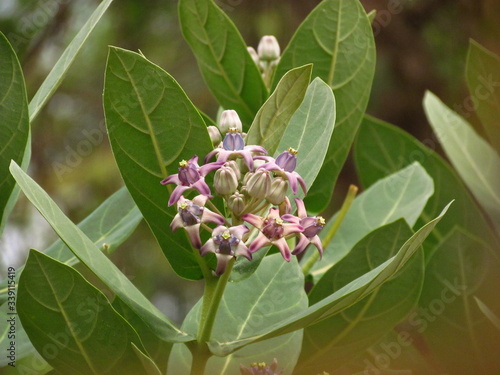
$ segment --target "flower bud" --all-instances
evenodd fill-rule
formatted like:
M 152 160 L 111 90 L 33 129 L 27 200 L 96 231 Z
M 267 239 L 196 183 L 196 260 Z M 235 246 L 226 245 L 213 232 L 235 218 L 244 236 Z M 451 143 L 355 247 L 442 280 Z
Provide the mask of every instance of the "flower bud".
M 223 165 L 229 167 L 234 171 L 234 172 L 236 176 L 237 180 L 239 180 L 241 176 L 240 170 L 238 165 L 235 160 L 230 160 Z
M 214 126 L 208 126 L 207 129 L 211 140 L 213 145 L 216 147 L 219 145 L 222 140 L 221 135 L 218 128 Z
M 223 148 L 227 151 L 239 151 L 244 150 L 245 144 L 244 146 L 244 141 L 240 132 L 238 132 L 236 128 L 230 128 L 228 132 L 226 134 L 223 143 Z
M 257 53 L 253 47 L 247 47 L 247 49 L 250 55 L 257 66 L 259 66 L 259 57 Z
M 263 36 L 260 41 L 258 47 L 258 55 L 260 60 L 271 61 L 278 59 L 280 56 L 280 47 L 277 40 L 274 36 Z
M 230 129 L 235 129 L 239 132 L 241 133 L 242 131 L 242 124 L 240 119 L 236 111 L 232 110 L 226 110 L 222 112 L 220 119 L 219 128 L 221 132 L 223 135 L 227 133 Z
M 255 198 L 263 199 L 267 197 L 269 193 L 271 186 L 271 179 L 270 172 L 265 169 L 260 168 L 249 178 L 246 185 L 249 195 Z
M 288 181 L 280 177 L 275 177 L 272 182 L 269 194 L 266 198 L 271 204 L 276 205 L 280 205 L 284 200 L 286 196 L 288 189 Z
M 214 178 L 214 186 L 217 193 L 223 196 L 225 195 L 229 195 L 235 192 L 238 186 L 238 180 L 236 175 L 234 171 L 231 167 L 227 166 L 226 163 L 216 171 Z
M 228 203 L 229 207 L 234 215 L 239 216 L 243 211 L 245 207 L 245 196 L 237 191 L 232 195 L 231 195 L 228 201 Z

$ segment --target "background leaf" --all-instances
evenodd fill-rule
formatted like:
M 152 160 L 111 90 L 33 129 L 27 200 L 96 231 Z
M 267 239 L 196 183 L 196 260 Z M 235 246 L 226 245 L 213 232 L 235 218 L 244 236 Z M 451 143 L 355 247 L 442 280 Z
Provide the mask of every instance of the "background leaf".
M 106 285 L 128 305 L 161 338 L 167 341 L 186 341 L 191 338 L 176 327 L 151 303 L 147 299 L 93 243 L 87 236 L 66 217 L 43 189 L 39 186 L 12 161 L 10 171 L 27 197 L 47 221 L 58 235 L 81 261 Z
M 433 182 L 419 163 L 415 163 L 391 175 L 376 183 L 355 199 L 333 239 L 324 251 L 323 258 L 312 267 L 310 273 L 316 283 L 328 269 L 346 255 L 358 241 L 373 230 L 403 217 L 412 228 L 433 192 Z M 320 237 L 326 236 L 336 217 L 335 215 L 322 231 Z M 303 261 L 307 261 L 311 254 L 306 254 Z
M 466 68 L 466 76 L 468 88 L 472 99 L 473 97 L 476 112 L 479 117 L 491 143 L 498 153 L 500 153 L 500 125 L 497 120 L 500 116 L 500 94 L 498 87 L 500 80 L 500 58 L 473 40 L 470 40 Z
M 218 355 L 224 355 L 248 345 L 285 334 L 313 325 L 338 313 L 357 302 L 366 296 L 389 279 L 404 266 L 407 262 L 415 253 L 429 234 L 447 211 L 449 205 L 445 207 L 440 215 L 418 230 L 401 248 L 396 255 L 371 271 L 358 278 L 321 301 L 311 306 L 302 312 L 294 314 L 287 319 L 278 324 L 273 325 L 262 332 L 257 332 L 253 336 L 239 340 L 229 342 L 217 343 L 210 343 L 211 350 Z
M 283 53 L 275 74 L 274 85 L 290 69 L 309 63 L 314 63 L 312 78 L 319 77 L 332 87 L 336 100 L 336 125 L 323 166 L 306 199 L 306 205 L 311 212 L 319 212 L 325 208 L 330 201 L 337 177 L 345 161 L 368 102 L 375 68 L 375 50 L 373 34 L 369 20 L 363 7 L 358 0 L 324 0 L 311 12 L 298 29 Z
M 455 169 L 481 205 L 489 215 L 500 233 L 500 157 L 492 147 L 478 135 L 464 119 L 450 109 L 432 93 L 427 92 L 424 101 L 424 107 L 429 121 L 442 146 Z
M 314 373 L 326 370 L 332 372 L 378 341 L 407 315 L 418 303 L 424 275 L 423 251 L 417 251 L 413 257 L 398 273 L 367 297 L 338 314 L 305 329 L 303 348 L 299 362 L 301 373 Z M 370 233 L 355 245 L 352 251 L 330 269 L 313 288 L 309 294 L 310 305 L 319 302 L 358 277 L 360 277 L 393 256 L 414 233 L 405 221 L 401 219 L 397 221 L 379 228 Z
M 129 374 L 147 374 L 142 368 L 140 361 L 135 357 L 131 342 L 142 348 L 140 340 L 133 328 L 118 314 L 114 311 L 105 296 L 90 284 L 75 269 L 64 265 L 39 252 L 32 250 L 26 264 L 26 271 L 21 277 L 17 304 L 19 316 L 33 345 L 56 370 L 62 373 L 69 373 L 77 375 L 120 373 Z
M 263 105 L 258 112 L 248 132 L 245 142 L 248 145 L 261 145 L 267 150 L 269 155 L 271 155 L 278 151 L 277 148 L 291 118 L 302 102 L 310 81 L 312 65 L 305 65 L 305 66 L 291 70 L 285 74 L 270 97 Z
M 228 341 L 235 340 L 252 335 L 256 331 L 280 322 L 292 314 L 302 311 L 307 308 L 307 297 L 304 291 L 302 274 L 297 262 L 293 260 L 289 263 L 285 262 L 280 254 L 275 254 L 265 258 L 257 271 L 250 278 L 238 283 L 228 283 L 216 319 L 212 336 L 215 341 Z M 287 374 L 292 372 L 300 352 L 302 339 L 302 331 L 297 331 L 286 335 L 268 340 L 255 345 L 251 345 L 226 357 L 212 357 L 207 364 L 205 374 L 231 375 L 239 373 L 239 364 L 247 366 L 255 362 L 263 362 L 270 363 L 277 357 L 280 370 L 284 370 Z M 181 375 L 190 373 L 191 356 L 189 351 L 184 345 L 180 344 L 174 346 L 169 362 L 169 374 Z M 197 330 L 201 306 L 201 299 L 188 314 L 183 324 L 182 329 L 195 334 Z
M 184 231 L 171 232 L 169 224 L 177 212 L 176 206 L 167 207 L 169 191 L 159 183 L 169 174 L 178 173 L 178 162 L 189 159 L 194 155 L 198 155 L 201 159 L 213 149 L 204 121 L 178 84 L 170 75 L 137 53 L 115 48 L 110 48 L 105 80 L 104 103 L 106 123 L 113 152 L 124 181 L 133 198 L 151 229 L 169 262 L 177 274 L 185 278 L 194 280 L 202 278 L 202 273 L 191 246 Z
M 77 55 L 101 18 L 111 4 L 113 0 L 103 0 L 95 10 L 65 50 L 30 102 L 29 107 L 30 120 L 32 121 L 36 118 L 40 111 L 54 93 L 59 86 Z
M 10 44 L 4 35 L 0 31 L 0 153 L 0 236 L 3 231 L 7 218 L 12 210 L 17 194 L 13 194 L 15 182 L 8 170 L 10 162 L 12 159 L 21 165 L 25 152 L 30 147 L 28 142 L 29 136 L 29 118 L 27 97 L 25 84 L 22 70 L 16 55 Z M 12 195 L 14 200 L 9 204 Z
M 210 90 L 224 109 L 233 109 L 237 111 L 244 125 L 245 132 L 252 122 L 257 112 L 268 96 L 267 90 L 257 67 L 247 51 L 247 47 L 238 30 L 226 14 L 211 0 L 179 0 L 179 16 L 183 35 L 190 46 L 197 59 L 200 70 Z

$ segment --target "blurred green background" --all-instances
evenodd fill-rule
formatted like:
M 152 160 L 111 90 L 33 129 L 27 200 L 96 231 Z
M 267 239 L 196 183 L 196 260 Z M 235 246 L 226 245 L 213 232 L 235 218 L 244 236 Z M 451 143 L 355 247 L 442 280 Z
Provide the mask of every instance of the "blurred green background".
M 81 52 L 62 85 L 33 125 L 33 154 L 30 173 L 49 193 L 74 222 L 79 222 L 122 184 L 118 170 L 111 154 L 105 131 L 101 101 L 107 46 L 111 45 L 142 52 L 146 57 L 165 69 L 177 79 L 194 103 L 208 114 L 215 115 L 217 106 L 200 75 L 194 57 L 182 38 L 177 19 L 176 0 L 115 0 Z M 425 90 L 432 90 L 452 107 L 463 105 L 468 95 L 465 87 L 464 70 L 469 37 L 473 38 L 494 52 L 500 53 L 500 0 L 363 0 L 366 11 L 379 11 L 373 25 L 378 53 L 377 71 L 368 112 L 404 128 L 434 148 L 435 143 L 423 112 L 421 102 Z M 29 99 L 33 95 L 64 49 L 99 2 L 91 0 L 0 0 L 0 29 L 10 40 L 18 54 L 25 73 Z M 202 292 L 201 283 L 185 281 L 174 275 L 146 225 L 142 223 L 134 234 L 111 258 L 170 318 L 179 323 Z M 216 0 L 239 27 L 247 44 L 256 47 L 261 35 L 274 34 L 284 48 L 300 23 L 320 1 L 278 0 Z M 22 195 L 0 244 L 0 277 L 4 277 L 7 266 L 18 266 L 24 263 L 29 247 L 43 250 L 56 236 Z M 357 182 L 349 160 L 337 187 L 331 211 L 339 203 L 349 184 Z M 96 143 L 84 154 L 76 152 L 91 134 Z M 473 113 L 468 119 L 475 123 Z

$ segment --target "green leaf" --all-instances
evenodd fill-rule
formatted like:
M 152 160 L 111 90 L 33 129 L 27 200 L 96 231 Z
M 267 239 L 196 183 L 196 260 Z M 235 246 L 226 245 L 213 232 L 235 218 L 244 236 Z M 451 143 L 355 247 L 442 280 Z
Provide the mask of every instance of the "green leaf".
M 192 338 L 181 331 L 160 312 L 93 243 L 83 232 L 70 221 L 42 188 L 21 170 L 13 161 L 10 168 L 12 174 L 26 196 L 48 222 L 54 230 L 79 259 L 84 264 L 94 273 L 140 317 L 161 338 L 167 341 L 186 341 Z
M 321 278 L 327 270 L 345 256 L 359 240 L 376 228 L 392 222 L 400 218 L 404 218 L 412 228 L 413 227 L 433 192 L 433 182 L 424 169 L 418 163 L 414 163 L 402 170 L 395 173 L 376 183 L 355 199 L 332 241 L 324 251 L 323 258 L 312 267 L 310 272 L 315 282 Z M 321 237 L 325 237 L 336 219 L 335 215 L 321 232 Z M 312 255 L 308 254 L 304 258 L 305 262 Z
M 130 374 L 147 374 L 142 368 L 140 361 L 135 357 L 131 342 L 142 348 L 140 340 L 133 328 L 118 314 L 114 311 L 104 294 L 90 284 L 76 270 L 32 249 L 26 263 L 26 272 L 21 276 L 17 304 L 19 316 L 32 343 L 54 369 L 62 373 L 80 374 L 84 375 L 93 374 L 125 373 Z
M 213 148 L 204 122 L 199 113 L 178 84 L 170 75 L 139 54 L 113 47 L 109 52 L 105 81 L 104 104 L 106 123 L 113 152 L 124 181 L 128 189 L 174 270 L 182 277 L 195 280 L 203 277 L 200 266 L 184 231 L 172 232 L 169 226 L 177 212 L 176 207 L 167 207 L 169 193 L 167 188 L 159 183 L 168 175 L 178 172 L 178 161 L 187 160 L 197 154 L 201 159 Z
M 125 188 L 122 188 L 112 195 L 78 225 L 78 226 L 87 237 L 93 241 L 95 245 L 107 253 L 111 253 L 130 236 L 142 219 L 140 212 Z M 78 263 L 78 259 L 64 243 L 60 238 L 43 252 L 51 257 L 67 265 L 72 266 Z M 0 284 L 0 303 L 5 302 L 7 295 L 7 280 L 3 280 Z M 23 267 L 16 268 L 16 281 L 22 273 Z
M 43 107 L 48 101 L 62 82 L 68 70 L 91 33 L 112 2 L 114 0 L 103 0 L 95 10 L 65 50 L 30 102 L 29 107 L 30 122 L 35 119 Z
M 259 110 L 248 132 L 245 142 L 251 145 L 260 145 L 264 147 L 270 155 L 274 154 L 286 129 L 291 118 L 302 102 L 306 93 L 311 77 L 312 65 L 306 65 L 299 68 L 293 69 L 285 74 L 270 97 Z
M 419 333 L 423 333 L 431 351 L 445 366 L 450 374 L 491 374 L 500 372 L 500 357 L 495 354 L 500 346 L 500 333 L 491 327 L 491 322 L 486 318 L 477 305 L 475 298 L 481 299 L 494 311 L 500 311 L 500 303 L 496 286 L 500 284 L 500 276 L 498 270 L 498 263 L 494 262 L 489 245 L 466 230 L 456 227 L 443 239 L 426 267 L 426 276 L 420 302 L 419 314 L 408 321 Z
M 478 135 L 468 123 L 456 113 L 451 110 L 432 93 L 427 92 L 424 101 L 424 108 L 431 125 L 453 166 L 475 197 L 491 218 L 496 227 L 500 232 L 500 157 L 492 147 Z
M 335 128 L 323 166 L 306 199 L 306 205 L 310 211 L 321 212 L 329 203 L 336 180 L 345 161 L 368 102 L 375 69 L 375 48 L 373 34 L 369 20 L 363 7 L 358 0 L 324 0 L 312 11 L 299 28 L 283 53 L 274 78 L 274 85 L 290 69 L 309 63 L 314 63 L 312 78 L 319 77 L 332 87 L 336 100 L 337 108 Z
M 498 89 L 500 78 L 500 58 L 473 40 L 470 40 L 466 68 L 466 75 L 467 83 L 474 105 L 475 110 L 481 121 L 491 143 L 498 153 L 500 153 L 500 126 L 498 119 L 500 116 L 500 93 Z
M 475 296 L 474 298 L 480 310 L 497 329 L 500 330 L 500 318 L 484 303 L 479 299 Z
M 15 340 L 16 362 L 36 353 L 20 321 L 16 321 L 16 325 Z M 12 340 L 9 336 L 9 331 L 10 325 L 4 323 L 1 325 L 5 328 L 0 328 L 0 348 L 9 348 Z M 10 308 L 11 304 L 5 303 L 0 306 L 0 316 L 8 318 L 13 311 Z M 0 357 L 0 368 L 7 366 L 11 360 L 5 354 Z M 17 295 L 17 291 L 16 289 L 15 295 Z
M 14 192 L 15 186 L 15 182 L 8 170 L 10 162 L 12 159 L 21 165 L 25 152 L 30 152 L 29 140 L 29 118 L 27 97 L 24 79 L 21 67 L 14 51 L 10 44 L 4 35 L 0 31 L 0 153 L 0 236 L 3 231 L 8 217 L 11 212 L 18 194 Z
M 238 283 L 228 283 L 216 319 L 212 335 L 213 339 L 220 341 L 238 340 L 244 337 L 251 336 L 254 332 L 279 323 L 284 320 L 292 314 L 304 311 L 307 307 L 307 297 L 303 289 L 304 282 L 300 267 L 295 259 L 289 263 L 285 262 L 280 254 L 275 254 L 265 258 L 257 271 L 249 278 Z M 280 370 L 284 370 L 288 374 L 292 372 L 300 352 L 302 337 L 302 331 L 296 331 L 284 336 L 271 339 L 255 345 L 251 345 L 224 358 L 212 357 L 208 362 L 205 374 L 231 375 L 239 373 L 239 364 L 247 366 L 255 362 L 264 362 L 271 363 L 275 357 L 278 361 Z M 189 350 L 182 344 L 175 344 L 169 362 L 169 374 L 181 375 L 190 373 L 191 356 Z M 188 314 L 183 324 L 182 329 L 195 334 L 197 330 L 202 301 L 200 300 Z
M 276 337 L 310 326 L 339 313 L 368 295 L 402 269 L 407 262 L 420 247 L 422 243 L 447 211 L 449 204 L 444 209 L 440 215 L 421 228 L 401 247 L 396 255 L 371 271 L 358 278 L 321 301 L 311 306 L 302 312 L 294 314 L 279 323 L 253 334 L 249 337 L 238 340 L 210 343 L 211 349 L 216 355 L 226 355 L 245 346 L 271 338 Z
M 315 373 L 326 370 L 331 372 L 377 342 L 409 313 L 418 302 L 424 276 L 423 251 L 417 251 L 413 258 L 394 276 L 371 294 L 339 314 L 305 329 L 303 348 L 299 362 L 300 373 Z M 395 222 L 379 228 L 370 233 L 357 243 L 351 252 L 327 272 L 314 287 L 309 295 L 310 305 L 319 302 L 355 279 L 370 271 L 394 255 L 413 234 L 405 220 L 401 219 Z
M 371 117 L 365 117 L 359 132 L 354 153 L 357 171 L 363 186 L 368 187 L 380 179 L 403 168 L 416 161 L 420 162 L 435 183 L 435 194 L 430 197 L 418 224 L 421 225 L 424 221 L 437 215 L 440 208 L 453 199 L 456 201 L 449 213 L 440 223 L 438 228 L 434 230 L 424 244 L 424 250 L 428 259 L 437 244 L 457 225 L 482 238 L 494 248 L 499 247 L 497 242 L 485 219 L 460 179 L 450 166 L 437 154 L 431 149 L 437 146 L 429 139 L 427 143 L 430 148 L 425 146 L 409 134 L 394 126 Z
M 247 47 L 238 30 L 226 14 L 211 0 L 179 0 L 179 16 L 182 32 L 196 57 L 203 77 L 209 88 L 220 104 L 226 109 L 233 109 L 237 111 L 244 125 L 244 130 L 247 130 L 257 112 L 267 98 L 268 94 L 258 68 L 247 51 Z
M 142 366 L 145 371 L 144 373 L 147 375 L 162 375 L 162 373 L 161 372 L 152 359 L 145 354 L 133 343 L 131 343 L 133 351 L 141 362 Z

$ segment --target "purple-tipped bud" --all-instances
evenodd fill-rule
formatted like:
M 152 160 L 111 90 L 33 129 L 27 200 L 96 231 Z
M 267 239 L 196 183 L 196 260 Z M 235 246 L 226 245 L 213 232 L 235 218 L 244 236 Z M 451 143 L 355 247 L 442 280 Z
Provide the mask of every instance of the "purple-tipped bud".
M 260 41 L 257 49 L 260 60 L 271 61 L 278 59 L 280 56 L 280 48 L 279 44 L 277 40 L 274 36 L 263 36 Z
M 259 64 L 260 60 L 258 55 L 255 49 L 254 48 L 249 46 L 247 49 L 250 55 L 257 66 L 259 66 Z
M 216 147 L 219 145 L 222 140 L 221 135 L 218 128 L 214 126 L 208 126 L 207 129 L 211 140 L 213 145 Z
M 271 204 L 276 205 L 280 205 L 285 199 L 288 189 L 288 181 L 280 177 L 275 177 L 272 181 L 269 195 L 266 198 Z
M 249 195 L 255 198 L 264 199 L 269 195 L 270 190 L 272 182 L 270 172 L 265 169 L 260 168 L 249 178 L 246 184 L 246 187 Z
M 276 158 L 275 163 L 286 172 L 292 172 L 295 170 L 297 161 L 297 151 L 290 147 L 289 149 L 283 152 Z
M 232 110 L 226 110 L 221 113 L 219 128 L 223 135 L 230 131 L 230 129 L 236 129 L 237 132 L 242 132 L 242 123 L 236 111 Z
M 244 150 L 245 146 L 244 141 L 240 132 L 238 132 L 236 128 L 231 128 L 230 127 L 229 132 L 226 133 L 223 143 L 223 148 L 228 151 L 237 151 Z
M 183 159 L 179 164 L 178 177 L 182 185 L 186 186 L 190 186 L 199 180 L 201 176 L 195 164 L 187 161 Z
M 232 195 L 231 195 L 228 201 L 228 205 L 230 209 L 234 215 L 238 216 L 242 213 L 244 209 L 246 204 L 245 201 L 245 196 L 237 191 Z
M 232 194 L 235 192 L 238 186 L 238 180 L 236 174 L 233 169 L 226 163 L 216 171 L 214 179 L 214 185 L 216 192 L 220 195 L 224 196 Z

